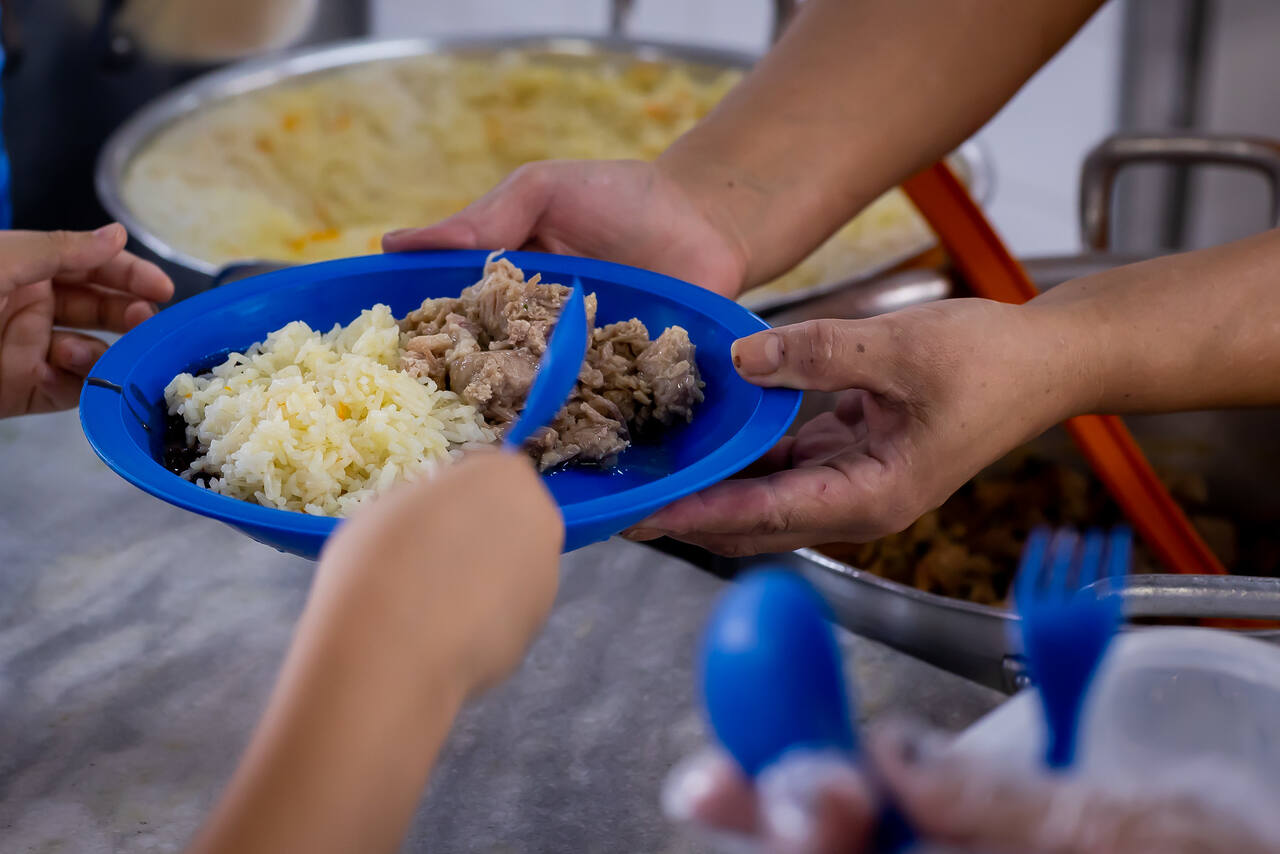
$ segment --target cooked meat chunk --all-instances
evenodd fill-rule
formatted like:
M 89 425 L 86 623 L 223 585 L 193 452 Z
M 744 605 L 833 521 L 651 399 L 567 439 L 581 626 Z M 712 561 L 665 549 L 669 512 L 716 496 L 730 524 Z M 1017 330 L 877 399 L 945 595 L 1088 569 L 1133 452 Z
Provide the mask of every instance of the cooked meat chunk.
M 574 400 L 559 412 L 550 427 L 556 439 L 549 447 L 537 448 L 539 468 L 545 470 L 570 462 L 611 465 L 620 453 L 630 445 L 625 423 L 603 414 L 595 407 L 582 400 Z
M 446 359 L 451 363 L 455 360 L 481 351 L 480 339 L 481 329 L 477 324 L 460 314 L 450 313 L 444 319 L 444 334 L 448 335 L 452 345 L 446 355 Z
M 694 348 L 686 331 L 677 325 L 667 329 L 634 360 L 640 376 L 652 387 L 653 416 L 660 424 L 669 425 L 678 421 L 688 422 L 692 419 L 693 407 L 704 400 L 704 394 L 694 358 Z
M 473 352 L 451 361 L 448 370 L 449 387 L 458 393 L 464 401 L 475 406 L 490 423 L 512 422 L 521 409 L 537 371 L 537 363 L 526 350 Z
M 401 366 L 412 376 L 419 378 L 428 377 L 441 389 L 445 386 L 448 365 L 445 355 L 453 343 L 447 334 L 439 333 L 430 335 L 418 335 L 407 340 L 404 345 L 401 354 Z
M 426 335 L 441 331 L 443 327 L 446 316 L 460 311 L 462 307 L 462 301 L 457 298 L 437 298 L 425 300 L 419 309 L 412 311 L 400 321 L 400 327 L 402 331 L 418 335 Z
M 650 344 L 647 330 L 641 321 L 632 319 L 603 327 L 594 331 L 584 366 L 582 381 L 584 385 L 598 391 L 618 408 L 624 420 L 640 426 L 649 419 L 652 407 L 652 390 L 647 380 L 636 371 L 635 358 Z
M 523 272 L 504 258 L 487 262 L 482 280 L 463 290 L 459 298 L 428 299 L 401 322 L 401 367 L 417 378 L 427 378 L 477 407 L 487 422 L 497 426 L 513 421 L 522 407 L 570 288 L 541 282 L 536 275 L 526 281 Z M 594 293 L 584 296 L 591 337 L 576 389 L 552 423 L 527 442 L 525 448 L 543 470 L 570 462 L 609 465 L 647 426 L 691 419 L 693 407 L 704 399 L 691 341 L 683 329 L 673 326 L 652 342 L 644 324 L 635 318 L 594 329 L 597 304 Z

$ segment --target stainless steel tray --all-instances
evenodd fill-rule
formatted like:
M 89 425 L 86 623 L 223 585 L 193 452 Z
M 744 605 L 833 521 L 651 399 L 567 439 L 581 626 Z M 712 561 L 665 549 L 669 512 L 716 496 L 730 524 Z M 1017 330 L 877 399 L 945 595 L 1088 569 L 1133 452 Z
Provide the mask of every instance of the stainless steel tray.
M 104 208 L 129 229 L 139 247 L 174 276 L 181 297 L 215 286 L 225 275 L 226 268 L 177 248 L 164 240 L 126 204 L 121 189 L 125 171 L 132 158 L 164 127 L 227 98 L 276 86 L 310 75 L 363 64 L 428 55 L 487 56 L 514 49 L 553 59 L 626 63 L 639 60 L 680 64 L 712 74 L 728 69 L 748 69 L 756 58 L 749 54 L 720 49 L 642 41 L 618 37 L 548 36 L 516 36 L 503 38 L 471 38 L 358 40 L 243 62 L 200 77 L 155 100 L 134 115 L 111 136 L 100 153 L 95 176 L 96 189 Z M 785 293 L 747 294 L 743 303 L 758 311 L 768 311 L 839 290 L 890 268 L 930 248 L 931 240 L 854 270 L 837 280 Z M 981 201 L 989 198 L 992 186 L 991 169 L 980 145 L 970 142 L 953 155 L 952 162 Z M 243 270 L 255 258 L 228 265 Z

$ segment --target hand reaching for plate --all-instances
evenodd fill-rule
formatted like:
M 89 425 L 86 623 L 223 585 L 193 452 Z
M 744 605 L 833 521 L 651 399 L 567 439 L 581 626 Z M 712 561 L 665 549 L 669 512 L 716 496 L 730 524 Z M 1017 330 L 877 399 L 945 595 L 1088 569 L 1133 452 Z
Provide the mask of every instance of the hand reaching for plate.
M 729 480 L 670 505 L 626 534 L 637 541 L 667 535 L 731 557 L 837 542 L 866 542 L 901 530 L 941 503 L 984 466 L 1078 410 L 1089 387 L 1081 363 L 1065 345 L 1047 359 L 1043 346 L 1060 338 L 1052 313 L 981 300 L 951 300 L 870 319 L 812 321 L 750 336 L 735 343 L 733 357 L 740 374 L 755 385 L 841 392 L 837 407 L 802 425 L 795 435 L 784 438 L 747 476 Z
M 108 345 L 103 340 L 62 327 L 124 333 L 155 314 L 154 303 L 166 301 L 173 295 L 173 284 L 158 267 L 123 250 L 127 234 L 121 225 L 112 224 L 93 232 L 0 231 L 0 418 L 76 407 L 82 382 Z
M 547 161 L 522 166 L 482 198 L 447 220 L 429 227 L 392 232 L 384 236 L 383 249 L 389 252 L 429 249 L 528 249 L 596 258 L 641 267 L 692 282 L 731 298 L 742 289 L 746 263 L 739 247 L 682 185 L 666 175 L 659 166 L 638 161 Z

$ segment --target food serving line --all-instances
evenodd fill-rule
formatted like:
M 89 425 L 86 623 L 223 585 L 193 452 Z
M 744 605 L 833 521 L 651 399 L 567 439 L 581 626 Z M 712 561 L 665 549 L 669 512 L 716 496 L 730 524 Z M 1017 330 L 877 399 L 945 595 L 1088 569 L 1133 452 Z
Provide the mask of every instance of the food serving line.
M 92 454 L 73 412 L 0 423 L 0 475 L 9 486 L 0 502 L 0 626 L 0 822 L 7 844 L 22 849 L 176 850 L 189 838 L 230 774 L 263 705 L 311 581 L 314 564 L 260 545 L 215 522 L 166 505 L 115 476 Z M 694 692 L 694 647 L 714 599 L 728 583 L 673 555 L 616 539 L 565 556 L 558 606 L 523 667 L 512 680 L 464 712 L 454 729 L 406 843 L 409 850 L 703 850 L 660 817 L 658 787 L 673 762 L 705 745 L 706 735 Z M 100 161 L 99 196 L 175 277 L 185 295 L 252 270 L 206 268 L 161 242 L 119 205 L 118 179 L 130 153 L 161 123 L 221 95 L 336 65 L 386 57 L 387 46 L 350 45 L 214 75 L 144 112 L 109 143 Z M 839 639 L 866 718 L 905 714 L 949 731 L 961 730 L 1000 702 L 1000 693 L 844 631 Z M 678 51 L 588 40 L 520 39 L 466 49 L 540 48 L 569 55 L 678 60 L 742 67 L 749 60 L 712 51 Z M 969 146 L 955 163 L 983 194 L 980 156 Z M 400 42 L 392 49 L 417 53 L 455 45 Z
M 17 847 L 175 851 L 189 837 L 234 766 L 261 708 L 310 583 L 313 564 L 247 540 L 228 528 L 154 499 L 109 472 L 86 446 L 74 413 L 0 423 L 0 475 L 8 485 L 0 512 L 0 826 Z M 753 561 L 717 561 L 665 544 L 663 551 L 614 539 L 565 556 L 559 604 L 521 671 L 510 682 L 466 711 L 455 728 L 409 836 L 408 850 L 702 850 L 671 828 L 657 811 L 658 786 L 672 763 L 707 742 L 694 693 L 693 656 L 696 638 L 720 589 Z M 905 714 L 954 732 L 971 724 L 1025 682 L 1011 640 L 1009 611 L 918 591 L 810 550 L 778 558 L 822 589 L 846 630 L 838 636 L 866 718 Z M 183 296 L 278 264 L 211 264 L 170 245 L 130 212 L 119 191 L 127 164 L 158 128 L 229 95 L 261 89 L 315 72 L 420 54 L 484 55 L 516 48 L 553 59 L 672 62 L 717 68 L 746 66 L 750 59 L 719 52 L 609 40 L 536 38 L 473 42 L 405 41 L 343 45 L 240 66 L 199 80 L 137 115 L 105 148 L 97 173 L 100 198 L 176 278 Z M 1209 414 L 1139 422 L 1134 429 L 1159 462 L 1206 476 L 1211 492 L 1257 508 L 1275 502 L 1258 488 L 1249 439 L 1276 419 Z M 748 304 L 779 324 L 814 317 L 860 317 L 952 295 L 952 280 L 931 265 L 872 279 L 929 243 L 865 261 L 848 279 L 822 281 L 793 293 L 763 292 Z M 1041 286 L 1130 259 L 1106 253 L 1105 204 L 1117 167 L 1143 159 L 1240 163 L 1267 173 L 1276 154 L 1240 152 L 1228 141 L 1148 138 L 1104 143 L 1084 175 L 1082 215 L 1091 255 L 1026 265 Z M 1148 578 L 1132 587 L 1130 614 L 1151 616 L 1250 617 L 1274 615 L 1280 595 L 1267 580 L 1187 577 Z M 968 144 L 950 162 L 980 200 L 991 186 L 982 151 Z M 1052 435 L 1042 448 L 1053 458 L 1070 452 Z M 798 422 L 829 403 L 811 394 Z
M 91 453 L 74 412 L 0 422 L 0 544 L 0 821 L 6 850 L 180 851 L 228 778 L 264 704 L 312 578 L 313 563 L 263 547 L 220 524 L 155 500 L 113 474 Z M 513 679 L 462 713 L 409 833 L 406 850 L 702 851 L 660 817 L 659 785 L 672 764 L 707 742 L 694 690 L 693 653 L 713 601 L 729 582 L 646 546 L 615 539 L 565 556 L 559 598 L 549 623 Z M 845 631 L 839 639 L 866 718 L 905 714 L 955 732 L 1000 703 L 1001 694 Z

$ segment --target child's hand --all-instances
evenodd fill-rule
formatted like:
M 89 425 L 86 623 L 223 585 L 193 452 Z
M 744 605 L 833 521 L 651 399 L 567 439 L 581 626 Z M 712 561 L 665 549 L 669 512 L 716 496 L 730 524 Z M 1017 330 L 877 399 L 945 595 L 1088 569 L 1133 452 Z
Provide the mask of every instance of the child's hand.
M 314 586 L 268 708 L 241 765 L 213 817 L 190 849 L 190 854 L 264 854 L 286 851 L 332 854 L 397 850 L 435 757 L 462 702 L 514 670 L 550 610 L 557 585 L 563 525 L 556 506 L 526 457 L 489 451 L 476 454 L 426 480 L 403 486 L 376 500 L 340 526 L 322 556 Z
M 387 629 L 405 633 L 400 645 L 404 653 L 425 657 L 435 673 L 440 667 L 457 678 L 467 696 L 494 684 L 516 667 L 550 609 L 558 582 L 558 560 L 563 541 L 563 525 L 559 512 L 537 473 L 523 456 L 481 451 L 423 481 L 407 485 L 375 501 L 341 526 L 324 552 L 309 612 L 341 608 L 354 619 L 368 617 Z M 352 598 L 366 604 L 368 611 L 359 611 Z
M 166 301 L 173 296 L 173 284 L 158 267 L 123 250 L 127 237 L 123 227 L 115 223 L 93 232 L 56 232 L 0 231 L 0 417 L 55 411 L 75 407 L 84 378 L 108 346 L 97 338 L 56 327 L 125 332 L 155 314 L 154 303 Z

